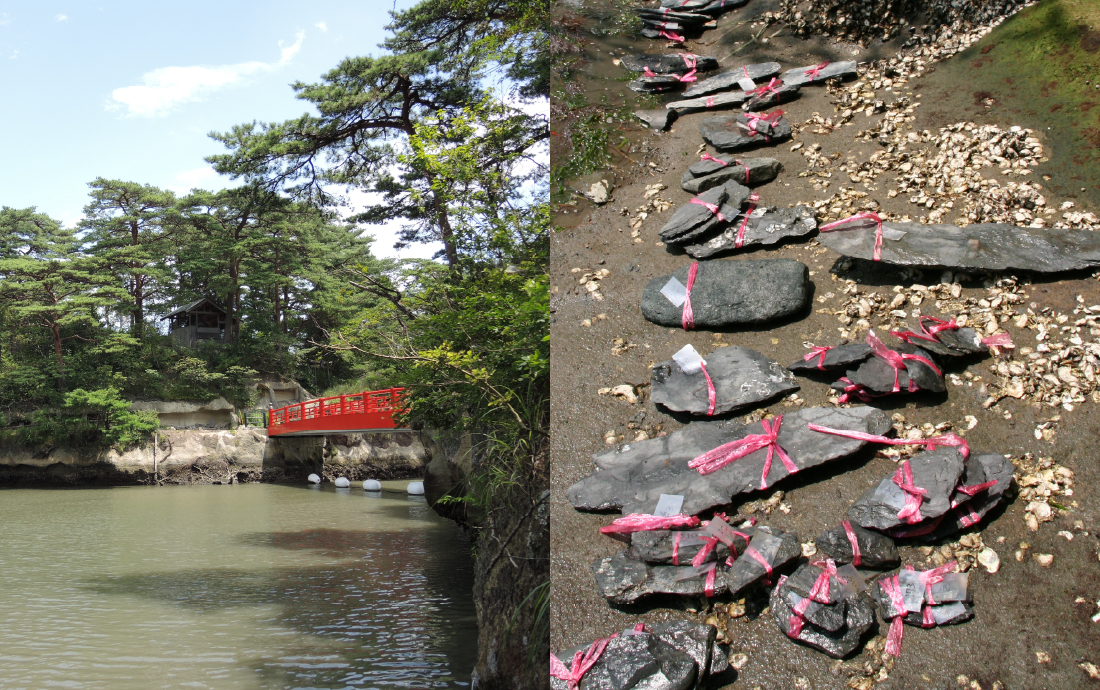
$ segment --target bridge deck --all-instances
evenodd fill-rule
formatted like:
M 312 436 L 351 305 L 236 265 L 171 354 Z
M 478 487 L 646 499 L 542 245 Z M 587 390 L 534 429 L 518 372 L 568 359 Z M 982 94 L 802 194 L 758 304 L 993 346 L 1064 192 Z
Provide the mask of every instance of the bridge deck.
M 393 418 L 394 413 L 403 410 L 404 388 L 394 388 L 383 390 L 315 399 L 270 410 L 268 416 L 268 436 L 295 436 L 394 431 L 400 430 Z

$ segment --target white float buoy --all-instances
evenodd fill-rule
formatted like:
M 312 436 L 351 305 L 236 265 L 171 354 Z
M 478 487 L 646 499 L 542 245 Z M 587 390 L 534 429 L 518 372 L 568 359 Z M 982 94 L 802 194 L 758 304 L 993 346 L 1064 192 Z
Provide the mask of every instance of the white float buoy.
M 410 495 L 424 495 L 424 483 L 421 481 L 417 482 L 410 482 L 407 488 L 407 493 Z
M 377 480 L 370 479 L 363 482 L 363 489 L 367 491 L 381 491 L 382 487 L 381 483 Z
M 346 488 L 350 487 L 350 482 L 347 478 L 343 477 L 338 477 L 334 483 L 336 488 Z
M 308 474 L 307 481 L 312 484 L 319 484 L 321 481 L 321 477 L 316 474 Z

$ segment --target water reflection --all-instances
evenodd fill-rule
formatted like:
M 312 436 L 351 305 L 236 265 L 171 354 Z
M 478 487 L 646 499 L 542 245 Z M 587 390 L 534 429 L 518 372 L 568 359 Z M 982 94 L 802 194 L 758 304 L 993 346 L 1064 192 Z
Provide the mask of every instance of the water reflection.
M 378 687 L 443 688 L 467 686 L 476 655 L 476 619 L 470 596 L 473 574 L 468 540 L 456 526 L 433 516 L 423 504 L 402 497 L 378 499 L 299 491 L 283 487 L 180 487 L 189 492 L 235 492 L 232 511 L 184 515 L 169 508 L 168 534 L 117 532 L 119 545 L 97 536 L 91 548 L 107 547 L 105 562 L 78 554 L 75 567 L 61 574 L 67 555 L 44 547 L 31 525 L 17 522 L 5 546 L 37 551 L 35 568 L 49 575 L 40 583 L 0 576 L 0 621 L 15 623 L 0 627 L 0 686 L 21 677 L 26 687 L 76 683 L 73 687 L 341 688 Z M 165 549 L 164 539 L 182 539 L 172 559 L 152 558 L 148 568 L 122 555 Z M 118 519 L 116 499 L 104 503 L 101 518 Z M 1 492 L 0 517 L 9 517 L 9 498 L 19 492 Z M 51 638 L 60 635 L 75 643 L 60 648 Z M 189 504 L 174 494 L 169 502 L 177 508 Z M 94 521 L 95 500 L 84 504 Z M 263 530 L 257 522 L 284 528 Z M 38 504 L 36 511 L 48 512 L 52 506 Z M 22 596 L 26 605 L 17 604 L 12 595 Z M 152 494 L 164 488 L 138 490 Z

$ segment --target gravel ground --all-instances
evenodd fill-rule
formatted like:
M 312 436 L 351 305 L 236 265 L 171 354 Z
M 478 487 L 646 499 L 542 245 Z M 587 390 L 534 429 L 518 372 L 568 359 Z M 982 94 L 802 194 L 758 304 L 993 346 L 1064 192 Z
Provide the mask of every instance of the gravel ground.
M 697 126 L 708 114 L 683 115 L 668 133 L 644 133 L 649 171 L 618 187 L 608 205 L 561 218 L 552 249 L 552 536 L 552 650 L 571 647 L 642 622 L 686 616 L 707 619 L 706 601 L 661 602 L 628 609 L 612 609 L 599 595 L 588 566 L 621 546 L 597 532 L 615 516 L 577 513 L 566 500 L 564 489 L 592 472 L 591 454 L 603 448 L 609 431 L 630 441 L 641 429 L 652 435 L 682 426 L 645 398 L 650 366 L 691 342 L 703 355 L 723 344 L 747 346 L 786 365 L 803 356 L 805 342 L 836 345 L 843 335 L 860 338 L 869 324 L 881 327 L 895 322 L 882 308 L 840 322 L 846 304 L 859 304 L 846 279 L 855 279 L 859 290 L 894 296 L 896 285 L 913 295 L 913 285 L 936 285 L 944 276 L 848 264 L 814 242 L 741 253 L 744 258 L 793 258 L 808 265 L 816 288 L 813 309 L 801 317 L 765 328 L 710 332 L 685 332 L 651 325 L 640 316 L 639 300 L 647 280 L 688 264 L 689 258 L 658 246 L 657 230 L 690 195 L 679 189 L 679 174 L 696 159 L 701 140 Z M 981 540 L 999 554 L 1002 568 L 993 575 L 978 567 L 970 572 L 976 618 L 962 625 L 925 630 L 906 626 L 901 658 L 881 672 L 881 655 L 866 651 L 841 664 L 785 638 L 769 615 L 759 615 L 767 603 L 763 589 L 747 595 L 747 614 L 728 620 L 731 653 L 747 655 L 732 688 L 833 688 L 874 686 L 883 688 L 950 687 L 1066 688 L 1094 686 L 1082 664 L 1100 663 L 1100 623 L 1091 622 L 1100 598 L 1100 498 L 1096 490 L 1100 469 L 1089 449 L 1100 435 L 1100 406 L 1090 397 L 1091 385 L 1081 385 L 1080 402 L 1056 408 L 1036 401 L 1041 392 L 982 407 L 1006 380 L 991 357 L 947 366 L 948 394 L 894 397 L 876 404 L 912 425 L 949 423 L 965 432 L 973 449 L 1051 460 L 1075 472 L 1071 496 L 1057 497 L 1063 507 L 1031 532 L 1026 519 L 1027 497 L 1017 497 L 979 524 Z M 778 158 L 785 168 L 776 180 L 758 189 L 763 204 L 784 205 L 830 200 L 841 185 L 868 196 L 854 198 L 855 207 L 873 200 L 885 215 L 918 218 L 926 209 L 909 202 L 909 194 L 887 195 L 900 171 L 889 169 L 881 177 L 854 183 L 833 168 L 831 178 L 798 175 L 808 169 L 808 159 L 793 144 L 821 144 L 821 152 L 864 162 L 884 146 L 859 134 L 884 118 L 880 109 L 821 135 L 808 126 L 794 140 L 751 153 Z M 785 493 L 760 522 L 794 532 L 805 542 L 838 523 L 851 501 L 895 468 L 894 459 L 872 452 L 806 473 L 775 487 Z M 1025 299 L 1011 308 L 1041 316 L 1044 307 L 1077 320 L 1082 306 L 1100 304 L 1100 283 L 1090 274 L 1018 277 Z M 723 66 L 776 59 L 786 67 L 832 59 L 873 59 L 893 55 L 900 45 L 881 46 L 852 56 L 857 46 L 779 37 L 722 60 Z M 905 133 L 973 119 L 975 104 L 969 92 L 913 109 L 912 121 L 900 123 Z M 766 3 L 725 15 L 703 41 L 721 41 L 713 46 L 686 45 L 697 53 L 725 56 L 732 42 L 756 34 L 753 26 L 736 24 L 757 14 Z M 827 89 L 805 86 L 801 99 L 784 107 L 793 125 L 837 115 Z M 1034 367 L 1022 347 L 1037 347 L 1035 327 L 1007 319 L 1003 326 L 1020 346 L 1012 360 Z M 988 299 L 995 277 L 951 276 L 961 284 L 960 298 Z M 800 379 L 802 405 L 830 405 L 827 379 Z M 642 399 L 637 405 L 596 391 L 625 384 L 641 387 Z M 650 212 L 631 237 L 631 219 L 656 197 L 672 202 L 672 209 Z M 926 554 L 912 546 L 902 548 L 903 562 L 926 568 Z M 606 270 L 595 293 L 578 284 L 580 275 Z M 1036 172 L 1020 181 L 1060 174 L 1036 160 Z M 744 497 L 733 509 L 773 496 L 770 491 Z M 637 41 L 637 53 L 664 50 L 657 42 Z M 922 76 L 897 89 L 920 94 Z M 1061 199 L 1045 200 L 1058 211 L 1047 222 L 1062 221 Z M 776 415 L 794 409 L 787 402 L 767 408 Z M 999 127 L 1030 126 L 1027 121 L 1002 121 Z M 1041 566 L 1037 554 L 1053 555 L 1050 567 Z M 658 181 L 669 187 L 645 197 Z M 923 311 L 939 316 L 928 299 Z

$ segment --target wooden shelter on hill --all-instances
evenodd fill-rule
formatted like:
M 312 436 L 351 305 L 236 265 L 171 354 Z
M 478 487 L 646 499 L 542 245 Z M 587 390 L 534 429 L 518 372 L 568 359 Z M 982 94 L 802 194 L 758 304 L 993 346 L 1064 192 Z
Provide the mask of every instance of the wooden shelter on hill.
M 227 331 L 227 312 L 207 297 L 178 308 L 162 318 L 169 320 L 169 333 L 176 342 L 185 347 L 196 347 L 201 341 L 225 342 Z

